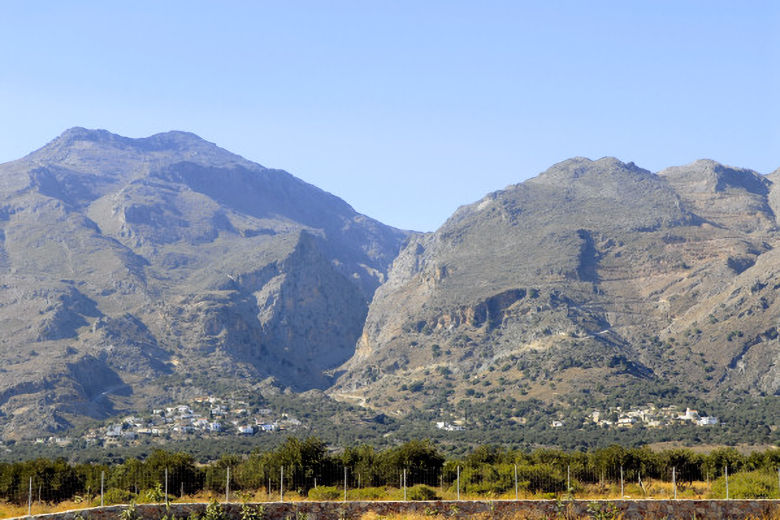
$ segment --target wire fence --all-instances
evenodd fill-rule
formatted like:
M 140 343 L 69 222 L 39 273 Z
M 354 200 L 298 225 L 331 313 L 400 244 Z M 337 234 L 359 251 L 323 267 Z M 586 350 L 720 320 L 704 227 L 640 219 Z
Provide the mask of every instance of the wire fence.
M 670 499 L 693 498 L 780 498 L 780 468 L 766 468 L 752 471 L 730 472 L 728 465 L 703 472 L 696 468 L 674 466 L 658 471 L 637 467 L 620 466 L 600 468 L 562 463 L 528 464 L 511 463 L 466 465 L 451 461 L 436 467 L 417 466 L 391 467 L 340 464 L 329 460 L 313 466 L 294 464 L 266 466 L 244 462 L 233 465 L 228 461 L 200 467 L 193 464 L 150 465 L 139 461 L 129 461 L 116 466 L 93 465 L 72 466 L 62 461 L 38 461 L 0 465 L 0 499 L 30 508 L 34 505 L 69 501 L 91 506 L 125 503 L 163 503 L 171 501 L 196 501 L 214 499 L 227 502 L 250 502 L 304 500 L 446 500 L 556 498 L 646 498 Z

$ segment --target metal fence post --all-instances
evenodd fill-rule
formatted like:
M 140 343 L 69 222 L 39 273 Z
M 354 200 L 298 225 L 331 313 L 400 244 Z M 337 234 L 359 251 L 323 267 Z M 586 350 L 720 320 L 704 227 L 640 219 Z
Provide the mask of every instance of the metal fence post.
M 347 468 L 345 465 L 344 470 L 344 502 L 348 501 L 347 500 Z
M 623 467 L 621 464 L 620 469 L 620 490 L 621 500 L 624 496 L 624 488 L 623 471 Z
M 100 495 L 100 506 L 104 508 L 104 483 L 105 471 L 101 471 Z
M 567 465 L 567 492 L 570 493 L 571 493 L 572 489 L 571 486 L 570 467 L 570 465 Z
M 728 466 L 726 465 L 724 466 L 725 480 L 726 496 L 726 500 L 729 500 L 729 489 L 728 470 Z
M 405 502 L 407 499 L 407 472 L 406 468 L 404 468 L 403 473 L 403 498 Z
M 457 466 L 457 500 L 460 500 L 460 466 Z
M 280 502 L 283 502 L 284 479 L 284 472 L 283 465 L 280 470 Z
M 676 467 L 672 467 L 672 480 L 673 486 L 674 498 L 676 501 L 677 497 L 676 474 Z
M 31 515 L 32 495 L 32 477 L 29 478 L 28 497 L 28 516 L 33 516 Z
M 230 466 L 227 467 L 226 476 L 226 493 L 225 502 L 229 504 L 230 490 L 230 474 L 231 470 Z
M 518 477 L 517 465 L 515 462 L 514 467 L 514 474 L 515 494 L 515 500 L 519 500 L 519 496 Z
M 165 504 L 168 505 L 168 469 L 166 466 L 164 475 L 165 479 L 165 481 L 164 494 Z

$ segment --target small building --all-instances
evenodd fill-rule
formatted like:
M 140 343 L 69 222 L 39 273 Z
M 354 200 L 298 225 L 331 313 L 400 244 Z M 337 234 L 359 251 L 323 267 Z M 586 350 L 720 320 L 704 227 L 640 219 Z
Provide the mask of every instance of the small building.
M 113 424 L 108 426 L 106 430 L 105 436 L 111 438 L 119 438 L 122 434 L 122 424 Z
M 682 415 L 678 416 L 678 419 L 688 421 L 692 421 L 697 422 L 700 418 L 700 417 L 697 410 L 689 409 L 691 408 L 686 408 L 686 411 L 684 415 Z

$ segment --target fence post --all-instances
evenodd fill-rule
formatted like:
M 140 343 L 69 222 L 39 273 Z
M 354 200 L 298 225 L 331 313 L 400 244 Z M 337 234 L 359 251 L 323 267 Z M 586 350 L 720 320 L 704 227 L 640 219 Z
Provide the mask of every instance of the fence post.
M 166 466 L 164 474 L 165 480 L 165 487 L 164 489 L 165 495 L 164 495 L 166 507 L 168 504 L 168 469 Z
M 407 472 L 406 468 L 404 468 L 403 473 L 403 498 L 405 502 L 407 499 Z
M 284 479 L 284 474 L 283 465 L 280 470 L 280 502 L 283 502 Z
M 460 500 L 460 466 L 457 466 L 457 500 Z
M 725 478 L 726 498 L 726 500 L 729 500 L 729 490 L 728 471 L 728 466 L 726 465 L 724 466 Z
M 344 470 L 344 502 L 348 501 L 347 500 L 347 468 L 345 465 Z
M 673 486 L 674 498 L 676 501 L 677 497 L 676 476 L 676 467 L 672 467 L 672 480 Z
M 572 489 L 571 486 L 570 469 L 570 465 L 567 465 L 567 493 L 571 494 Z
M 100 506 L 104 508 L 104 483 L 105 471 L 101 471 L 100 495 Z
M 32 495 L 32 477 L 29 478 L 28 497 L 28 516 L 33 516 L 31 515 Z
M 624 488 L 623 471 L 623 467 L 621 464 L 620 469 L 620 498 L 622 499 L 624 496 Z
M 515 462 L 514 467 L 514 474 L 515 494 L 515 499 L 518 500 L 519 498 L 518 477 L 517 465 Z
M 225 502 L 229 504 L 230 486 L 230 473 L 231 467 L 229 466 L 227 467 L 226 478 L 226 495 Z

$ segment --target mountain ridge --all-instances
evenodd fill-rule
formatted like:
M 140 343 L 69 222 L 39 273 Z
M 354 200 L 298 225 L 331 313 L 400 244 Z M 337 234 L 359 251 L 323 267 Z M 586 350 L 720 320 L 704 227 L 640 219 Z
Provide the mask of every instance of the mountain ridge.
M 455 412 L 467 399 L 468 383 L 460 383 L 458 377 L 506 366 L 504 398 L 521 399 L 523 394 L 536 393 L 548 402 L 565 401 L 614 377 L 614 385 L 642 385 L 643 379 L 673 383 L 685 391 L 711 398 L 730 391 L 777 395 L 780 388 L 776 317 L 780 312 L 774 293 L 764 288 L 779 286 L 776 219 L 772 205 L 779 188 L 770 177 L 704 160 L 654 173 L 609 157 L 594 161 L 579 157 L 560 162 L 536 177 L 493 193 L 459 209 L 437 231 L 411 240 L 393 264 L 386 283 L 375 294 L 355 356 L 343 366 L 345 373 L 331 394 L 358 396 L 377 409 L 434 407 Z M 538 376 L 561 383 L 572 381 L 576 370 L 578 380 L 567 392 L 553 391 Z M 398 391 L 402 381 L 422 381 L 425 393 Z M 451 388 L 445 398 L 436 388 Z M 675 366 L 685 367 L 688 379 Z
M 0 165 L 0 421 L 0 437 L 16 439 L 154 406 L 203 390 L 202 382 L 261 394 L 283 390 L 352 402 L 399 419 L 418 412 L 454 419 L 469 411 L 484 418 L 502 408 L 524 409 L 529 401 L 566 409 L 600 401 L 619 391 L 642 396 L 645 388 L 664 386 L 704 399 L 719 399 L 728 394 L 777 397 L 780 386 L 778 335 L 780 265 L 778 222 L 780 170 L 766 175 L 704 159 L 655 173 L 611 157 L 566 159 L 531 179 L 493 192 L 459 209 L 435 232 L 421 233 L 395 229 L 356 212 L 348 203 L 285 172 L 254 163 L 187 132 L 173 131 L 136 139 L 75 127 L 23 158 Z

